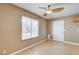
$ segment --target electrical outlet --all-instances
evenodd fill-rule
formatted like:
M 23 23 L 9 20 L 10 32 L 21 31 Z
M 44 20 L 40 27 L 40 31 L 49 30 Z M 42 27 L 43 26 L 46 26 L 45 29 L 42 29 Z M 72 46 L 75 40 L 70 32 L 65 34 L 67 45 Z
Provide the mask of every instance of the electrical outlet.
M 5 50 L 3 50 L 3 54 L 6 54 L 7 51 Z

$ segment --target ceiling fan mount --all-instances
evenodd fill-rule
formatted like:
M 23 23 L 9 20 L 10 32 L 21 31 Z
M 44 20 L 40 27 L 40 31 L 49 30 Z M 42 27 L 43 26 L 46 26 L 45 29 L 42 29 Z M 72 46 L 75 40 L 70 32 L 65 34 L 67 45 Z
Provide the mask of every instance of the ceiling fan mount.
M 52 7 L 50 6 L 52 5 L 48 5 L 48 8 Z
M 45 10 L 45 14 L 44 12 L 43 16 L 47 16 L 49 14 L 54 13 L 58 13 L 62 11 L 63 11 L 64 7 L 58 7 L 54 8 L 50 7 L 53 5 L 49 5 L 46 7 L 39 7 L 40 9 Z

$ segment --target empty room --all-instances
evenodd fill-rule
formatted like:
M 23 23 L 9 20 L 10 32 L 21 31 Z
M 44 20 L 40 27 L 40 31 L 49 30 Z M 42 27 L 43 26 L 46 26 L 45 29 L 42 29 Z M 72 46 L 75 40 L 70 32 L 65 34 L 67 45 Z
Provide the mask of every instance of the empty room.
M 79 3 L 0 3 L 0 55 L 78 55 L 79 53 Z

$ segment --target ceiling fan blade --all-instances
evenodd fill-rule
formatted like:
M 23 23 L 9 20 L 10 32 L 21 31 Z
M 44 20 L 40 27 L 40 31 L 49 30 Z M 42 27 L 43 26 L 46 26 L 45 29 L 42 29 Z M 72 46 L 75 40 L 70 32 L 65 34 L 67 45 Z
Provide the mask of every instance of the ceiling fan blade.
M 65 8 L 63 7 L 59 7 L 61 8 L 56 8 L 51 10 L 52 12 L 57 13 L 63 10 Z
M 49 14 L 45 13 L 44 14 L 43 16 L 47 16 Z
M 48 8 L 44 7 L 40 7 L 38 8 L 46 10 Z

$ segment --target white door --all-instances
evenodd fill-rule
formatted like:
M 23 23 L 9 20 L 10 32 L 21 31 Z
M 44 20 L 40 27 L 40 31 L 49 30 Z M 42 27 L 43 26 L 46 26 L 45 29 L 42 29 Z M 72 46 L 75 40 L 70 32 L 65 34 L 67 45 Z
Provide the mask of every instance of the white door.
M 52 25 L 53 25 L 52 29 L 53 27 L 53 40 L 62 41 L 64 41 L 64 20 L 60 20 L 58 21 L 54 21 Z

